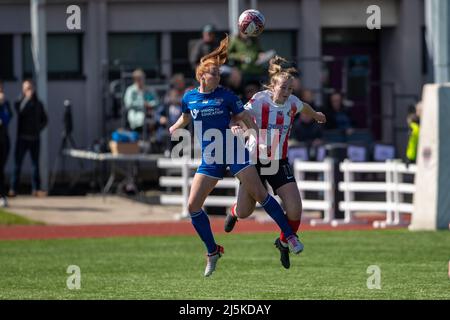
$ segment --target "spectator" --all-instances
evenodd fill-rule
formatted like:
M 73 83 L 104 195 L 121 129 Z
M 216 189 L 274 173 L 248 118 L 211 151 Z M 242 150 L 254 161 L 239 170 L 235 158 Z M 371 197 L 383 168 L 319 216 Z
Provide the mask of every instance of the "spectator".
M 322 126 L 320 125 L 310 117 L 304 113 L 300 113 L 294 120 L 290 138 L 298 142 L 304 143 L 308 148 L 320 146 L 323 143 L 322 138 Z M 306 103 L 310 105 L 314 110 L 317 110 L 314 100 L 314 93 L 310 90 L 306 89 L 301 91 L 301 101 Z
M 315 101 L 314 97 L 314 93 L 311 90 L 307 89 L 303 89 L 305 90 L 301 90 L 300 97 L 298 98 L 302 99 L 300 100 L 310 105 L 313 109 L 317 111 L 317 110 L 321 109 L 318 105 L 317 107 Z
M 296 96 L 300 99 L 303 100 L 302 97 L 303 94 L 302 85 L 301 81 L 299 77 L 294 77 L 293 82 L 293 89 L 292 94 Z M 304 102 L 308 102 L 308 103 L 310 102 L 306 101 Z M 312 106 L 311 103 L 310 105 Z
M 178 91 L 175 89 L 171 89 L 169 92 L 169 97 L 167 106 L 166 110 L 167 110 L 166 116 L 167 118 L 167 122 L 169 125 L 168 127 L 172 126 L 178 119 L 181 114 L 181 102 L 183 95 L 183 94 L 180 95 Z
M 327 121 L 326 129 L 342 130 L 348 135 L 352 134 L 353 130 L 353 122 L 350 115 L 343 105 L 343 96 L 339 93 L 333 93 L 329 98 L 329 102 L 328 109 L 326 113 Z
M 156 120 L 157 124 L 156 129 L 156 143 L 158 144 L 158 148 L 163 150 L 166 156 L 169 156 L 171 148 L 174 144 L 171 139 L 168 133 L 168 128 L 176 122 L 181 114 L 181 101 L 186 89 L 186 83 L 184 75 L 181 73 L 173 75 L 170 81 L 170 88 L 165 95 L 164 100 L 164 104 L 157 109 L 156 116 Z
M 257 92 L 261 90 L 261 87 L 257 84 L 259 83 L 250 83 L 246 85 L 244 89 L 244 97 L 241 99 L 244 104 L 248 102 Z
M 223 65 L 220 69 L 221 78 L 220 80 L 220 84 L 234 92 L 238 97 L 242 99 L 244 95 L 244 91 L 242 85 L 243 84 L 242 79 L 242 74 L 240 70 L 238 68 L 229 66 L 227 65 Z
M 153 117 L 153 110 L 159 103 L 156 92 L 145 85 L 145 74 L 142 69 L 136 69 L 132 75 L 134 83 L 128 87 L 125 93 L 124 100 L 125 106 L 127 110 L 127 116 L 129 127 L 133 130 L 143 134 L 146 118 L 150 118 L 150 128 L 154 126 L 152 119 Z
M 201 57 L 202 57 L 210 53 L 217 47 L 218 47 L 219 43 L 216 38 L 215 31 L 215 27 L 210 24 L 203 26 L 202 38 L 197 40 L 189 51 L 189 59 L 192 69 L 194 70 L 200 61 Z
M 407 147 L 406 153 L 407 163 L 415 163 L 417 156 L 417 150 L 419 141 L 420 125 L 420 118 L 421 104 L 419 103 L 416 108 L 412 107 L 407 117 L 407 122 L 409 130 L 408 142 Z
M 184 75 L 182 73 L 178 73 L 173 75 L 170 81 L 170 90 L 168 90 L 164 98 L 164 104 L 169 104 L 173 103 L 174 99 L 177 100 L 179 96 L 180 98 L 180 102 L 181 104 L 181 99 L 183 95 L 186 90 L 186 83 Z
M 322 129 L 320 125 L 315 120 L 304 113 L 300 113 L 300 119 L 294 122 L 290 138 L 298 142 L 302 142 L 306 144 L 308 148 L 313 147 L 317 147 L 323 143 L 322 138 Z
M 32 194 L 35 196 L 45 196 L 45 192 L 41 190 L 39 166 L 40 148 L 40 132 L 46 127 L 48 119 L 43 104 L 38 98 L 34 88 L 34 83 L 30 80 L 24 80 L 22 86 L 22 96 L 15 104 L 15 110 L 18 120 L 16 146 L 15 144 L 14 170 L 11 183 L 11 188 L 9 194 L 12 197 L 16 196 L 17 187 L 20 180 L 21 167 L 26 154 L 29 150 L 31 158 L 33 170 L 32 181 Z
M 244 87 L 251 82 L 260 82 L 265 75 L 265 71 L 262 65 L 258 61 L 264 54 L 257 37 L 249 37 L 239 32 L 239 35 L 232 38 L 230 44 L 228 52 L 229 64 L 239 69 L 242 74 L 242 84 Z
M 3 84 L 0 80 L 0 207 L 7 207 L 8 205 L 6 195 L 6 191 L 4 170 L 7 160 L 10 146 L 10 142 L 8 132 L 8 125 L 11 119 L 12 115 L 10 106 L 9 101 L 6 100 L 3 89 Z

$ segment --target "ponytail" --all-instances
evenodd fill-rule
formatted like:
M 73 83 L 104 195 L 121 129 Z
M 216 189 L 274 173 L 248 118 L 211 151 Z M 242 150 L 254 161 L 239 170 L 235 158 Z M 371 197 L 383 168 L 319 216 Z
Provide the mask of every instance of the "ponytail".
M 228 50 L 229 40 L 227 34 L 226 37 L 221 41 L 219 46 L 215 50 L 208 54 L 204 56 L 200 59 L 200 63 L 196 69 L 196 78 L 200 83 L 201 76 L 207 71 L 210 66 L 215 66 L 219 67 L 225 63 L 227 59 L 228 55 Z
M 264 86 L 270 90 L 272 90 L 278 81 L 282 79 L 285 80 L 295 78 L 293 77 L 299 73 L 294 67 L 286 68 L 282 66 L 289 63 L 287 60 L 277 55 L 271 59 L 270 59 L 268 72 L 269 74 L 269 85 Z

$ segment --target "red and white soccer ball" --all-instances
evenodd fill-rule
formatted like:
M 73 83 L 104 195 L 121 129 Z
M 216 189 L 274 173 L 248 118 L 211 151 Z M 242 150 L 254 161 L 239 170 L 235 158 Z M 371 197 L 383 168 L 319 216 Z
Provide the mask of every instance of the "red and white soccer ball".
M 239 17 L 238 24 L 240 32 L 247 36 L 255 37 L 261 34 L 264 29 L 265 25 L 265 19 L 263 15 L 258 10 L 250 9 L 243 12 Z

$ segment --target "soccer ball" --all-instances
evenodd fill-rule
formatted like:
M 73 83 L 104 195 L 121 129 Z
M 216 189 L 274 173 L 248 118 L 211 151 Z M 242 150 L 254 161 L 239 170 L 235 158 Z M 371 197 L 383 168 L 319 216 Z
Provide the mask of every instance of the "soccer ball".
M 239 17 L 238 24 L 240 32 L 247 36 L 254 37 L 258 36 L 264 30 L 265 24 L 265 19 L 263 15 L 258 10 L 250 9 L 243 12 Z

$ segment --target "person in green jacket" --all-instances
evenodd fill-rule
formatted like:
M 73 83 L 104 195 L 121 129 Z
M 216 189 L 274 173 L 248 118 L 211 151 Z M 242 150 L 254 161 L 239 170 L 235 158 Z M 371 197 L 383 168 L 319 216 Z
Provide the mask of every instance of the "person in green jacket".
M 416 163 L 418 144 L 419 140 L 420 124 L 420 120 L 418 116 L 414 113 L 408 115 L 407 119 L 409 130 L 409 135 L 407 147 L 406 152 L 407 161 L 410 163 Z
M 258 61 L 260 58 L 263 51 L 259 43 L 258 38 L 246 36 L 240 32 L 239 35 L 232 38 L 230 42 L 228 53 L 229 64 L 239 69 L 242 74 L 242 86 L 244 87 L 247 83 L 254 82 L 259 82 L 265 74 L 264 67 Z
M 136 69 L 132 74 L 134 83 L 126 89 L 124 97 L 124 104 L 127 110 L 127 117 L 128 123 L 131 129 L 140 133 L 143 133 L 146 117 L 149 121 L 149 126 L 152 127 L 154 121 L 152 119 L 153 115 L 153 111 L 159 104 L 159 100 L 156 92 L 145 84 L 146 75 L 142 69 Z

